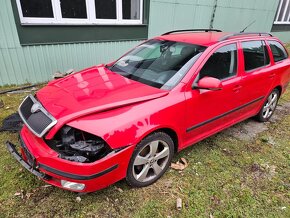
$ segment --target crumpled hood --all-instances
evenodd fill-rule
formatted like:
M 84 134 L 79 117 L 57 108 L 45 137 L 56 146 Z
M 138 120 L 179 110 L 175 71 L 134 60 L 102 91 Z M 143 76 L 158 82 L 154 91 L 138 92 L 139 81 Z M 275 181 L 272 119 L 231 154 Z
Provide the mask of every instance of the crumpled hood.
M 161 97 L 167 94 L 169 92 L 158 89 L 126 78 L 113 72 L 102 66 L 98 67 L 92 67 L 64 78 L 50 82 L 47 86 L 38 91 L 36 95 L 38 99 L 46 109 L 50 113 L 59 121 L 62 121 L 58 125 L 68 122 L 76 118 L 98 112 L 109 110 L 131 104 Z

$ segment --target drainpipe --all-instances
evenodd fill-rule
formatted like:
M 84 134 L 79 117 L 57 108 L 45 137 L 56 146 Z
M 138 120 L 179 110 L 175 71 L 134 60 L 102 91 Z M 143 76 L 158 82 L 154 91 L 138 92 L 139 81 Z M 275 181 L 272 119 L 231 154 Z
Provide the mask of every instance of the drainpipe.
M 217 5 L 218 0 L 215 0 L 213 8 L 212 16 L 211 17 L 210 24 L 209 28 L 212 29 L 213 28 L 213 24 L 216 11 Z

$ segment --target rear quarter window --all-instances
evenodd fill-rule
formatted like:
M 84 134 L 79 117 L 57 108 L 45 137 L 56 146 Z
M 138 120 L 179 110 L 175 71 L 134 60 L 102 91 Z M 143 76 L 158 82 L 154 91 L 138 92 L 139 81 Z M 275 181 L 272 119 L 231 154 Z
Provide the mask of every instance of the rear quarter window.
M 275 62 L 278 62 L 282 60 L 287 59 L 288 56 L 286 51 L 282 44 L 276 41 L 268 41 L 269 44 L 272 52 L 273 56 Z
M 268 65 L 270 62 L 269 54 L 264 41 L 245 41 L 247 42 L 242 42 L 242 46 L 243 50 L 244 58 L 245 71 L 249 71 Z

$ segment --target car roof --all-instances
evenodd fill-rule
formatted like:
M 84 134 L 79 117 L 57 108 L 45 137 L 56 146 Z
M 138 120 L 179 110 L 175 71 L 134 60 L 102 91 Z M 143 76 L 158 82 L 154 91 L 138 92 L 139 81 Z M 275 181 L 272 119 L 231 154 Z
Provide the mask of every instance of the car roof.
M 248 38 L 256 38 L 261 37 L 261 34 L 263 34 L 264 38 L 266 33 L 243 33 L 220 32 L 212 32 L 208 31 L 210 32 L 187 32 L 171 33 L 162 35 L 155 38 L 156 39 L 174 41 L 187 43 L 191 44 L 195 44 L 208 47 L 209 46 L 215 44 L 219 42 L 224 38 L 224 40 L 228 39 L 224 37 L 231 36 L 230 39 L 243 39 L 247 37 Z M 270 34 L 268 37 L 271 36 Z

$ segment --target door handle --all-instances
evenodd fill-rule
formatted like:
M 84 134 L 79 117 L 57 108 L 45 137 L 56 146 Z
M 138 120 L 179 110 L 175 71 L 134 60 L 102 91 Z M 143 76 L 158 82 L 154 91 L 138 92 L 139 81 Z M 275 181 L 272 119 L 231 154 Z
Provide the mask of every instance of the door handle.
M 234 92 L 239 92 L 239 90 L 243 87 L 240 85 L 236 85 L 233 89 Z
M 277 75 L 275 73 L 271 73 L 269 76 L 269 78 L 273 78 Z

